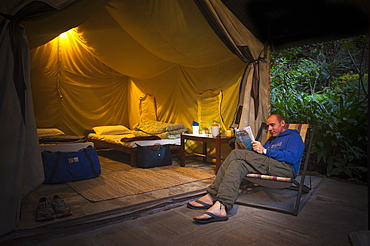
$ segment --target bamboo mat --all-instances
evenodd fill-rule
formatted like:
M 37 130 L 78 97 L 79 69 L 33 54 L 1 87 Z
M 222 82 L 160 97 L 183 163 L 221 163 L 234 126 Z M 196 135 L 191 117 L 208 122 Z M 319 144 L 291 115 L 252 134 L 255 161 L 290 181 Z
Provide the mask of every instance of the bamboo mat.
M 168 167 L 162 167 L 147 169 L 140 169 L 136 168 L 131 170 L 121 171 L 102 173 L 99 177 L 91 179 L 67 183 L 68 185 L 85 198 L 92 202 L 96 202 L 143 193 L 166 188 L 205 179 L 213 178 L 214 174 L 210 174 L 191 168 L 167 166 Z

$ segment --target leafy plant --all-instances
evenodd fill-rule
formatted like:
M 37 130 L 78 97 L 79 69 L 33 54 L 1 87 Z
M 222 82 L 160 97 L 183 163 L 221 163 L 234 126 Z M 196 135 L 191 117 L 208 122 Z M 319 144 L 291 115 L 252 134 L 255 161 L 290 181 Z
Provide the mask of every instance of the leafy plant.
M 314 165 L 315 171 L 331 176 L 346 178 L 356 178 L 366 180 L 367 164 L 367 103 L 368 97 L 367 90 L 367 76 L 363 53 L 368 51 L 367 42 L 367 36 L 312 45 L 288 49 L 272 54 L 271 65 L 271 113 L 279 113 L 285 116 L 291 122 L 298 122 L 316 124 L 318 128 L 314 143 L 313 150 L 315 158 Z
M 315 140 L 317 155 L 317 164 L 326 165 L 326 172 L 328 176 L 352 177 L 356 176 L 362 178 L 364 174 L 366 165 L 367 129 L 367 119 L 366 106 L 362 101 L 354 100 L 355 95 L 354 93 L 347 96 L 343 95 L 329 94 L 325 98 L 321 98 L 321 101 L 317 100 L 313 101 L 315 105 L 315 111 L 319 126 L 319 134 L 317 134 Z

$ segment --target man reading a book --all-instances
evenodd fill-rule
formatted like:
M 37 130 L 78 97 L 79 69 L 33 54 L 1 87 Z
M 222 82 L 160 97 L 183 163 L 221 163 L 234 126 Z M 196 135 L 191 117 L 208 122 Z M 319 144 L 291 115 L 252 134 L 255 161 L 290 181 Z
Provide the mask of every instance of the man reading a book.
M 286 123 L 284 118 L 279 114 L 271 114 L 265 122 L 271 135 L 264 145 L 257 141 L 252 142 L 253 150 L 241 149 L 237 146 L 230 153 L 221 166 L 213 183 L 207 189 L 207 194 L 199 199 L 189 202 L 187 206 L 193 209 L 208 209 L 205 213 L 197 217 L 193 218 L 196 223 L 207 223 L 228 220 L 227 212 L 231 210 L 238 196 L 239 187 L 244 177 L 249 173 L 254 173 L 293 178 L 298 173 L 300 162 L 304 149 L 304 144 L 298 131 L 285 128 Z

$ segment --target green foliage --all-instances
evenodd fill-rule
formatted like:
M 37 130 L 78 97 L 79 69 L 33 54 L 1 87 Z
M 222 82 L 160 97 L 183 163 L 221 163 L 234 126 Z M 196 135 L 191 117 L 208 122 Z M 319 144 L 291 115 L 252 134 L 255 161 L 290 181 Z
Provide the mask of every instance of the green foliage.
M 354 93 L 347 96 L 335 94 L 325 93 L 326 97 L 321 97 L 321 100 L 313 100 L 314 105 L 313 109 L 319 119 L 316 119 L 319 124 L 319 133 L 316 137 L 315 143 L 317 143 L 316 147 L 318 155 L 318 163 L 327 164 L 327 175 L 332 176 L 362 177 L 363 173 L 360 172 L 364 170 L 362 167 L 366 167 L 367 135 L 367 111 L 366 106 L 363 101 L 355 100 L 355 95 Z
M 358 97 L 364 96 L 365 93 L 361 92 L 367 90 L 364 88 L 368 88 L 368 75 L 366 74 L 365 73 L 361 79 L 359 74 L 354 74 L 352 71 L 336 78 L 335 79 L 332 83 L 332 91 L 338 94 L 343 94 L 356 93 L 360 96 Z
M 282 51 L 272 54 L 271 65 L 271 112 L 283 114 L 291 122 L 298 122 L 316 124 L 318 128 L 313 147 L 313 152 L 315 157 L 314 166 L 315 170 L 330 176 L 335 176 L 343 178 L 357 178 L 362 180 L 366 179 L 367 165 L 367 99 L 367 74 L 361 64 L 366 63 L 357 57 L 363 54 L 354 47 L 359 47 L 364 51 L 369 50 L 363 48 L 366 43 L 361 46 L 358 40 L 367 40 L 358 38 L 353 38 L 349 40 L 334 41 L 319 45 L 306 46 Z M 353 54 L 347 52 L 351 49 Z

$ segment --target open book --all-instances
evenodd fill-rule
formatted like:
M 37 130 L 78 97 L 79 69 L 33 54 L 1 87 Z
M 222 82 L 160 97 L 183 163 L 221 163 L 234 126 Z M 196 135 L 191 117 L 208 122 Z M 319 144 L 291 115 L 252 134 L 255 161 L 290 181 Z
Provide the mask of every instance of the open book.
M 236 141 L 240 148 L 244 149 L 253 150 L 253 148 L 251 142 L 255 141 L 255 139 L 250 126 L 248 126 L 241 129 L 237 129 L 235 130 L 236 134 Z

